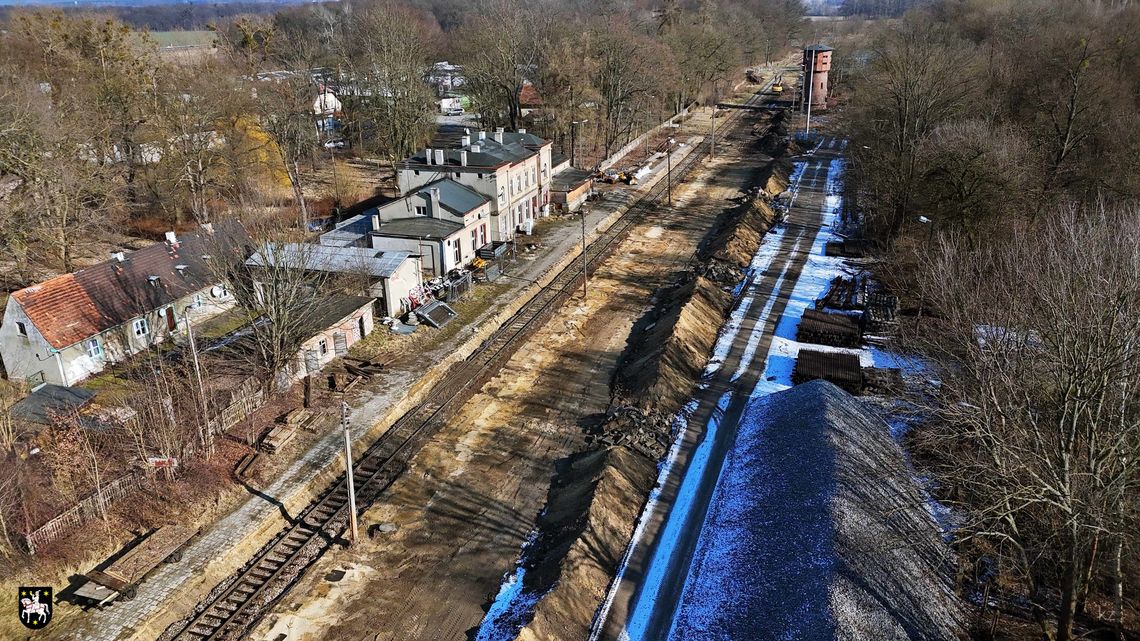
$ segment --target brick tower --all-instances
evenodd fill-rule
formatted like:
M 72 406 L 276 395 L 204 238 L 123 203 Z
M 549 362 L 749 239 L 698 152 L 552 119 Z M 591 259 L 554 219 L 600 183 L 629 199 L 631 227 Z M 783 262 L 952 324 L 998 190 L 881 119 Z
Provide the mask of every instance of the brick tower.
M 815 44 L 805 48 L 803 53 L 804 87 L 803 99 L 805 107 L 809 99 L 813 110 L 826 109 L 826 102 L 828 91 L 828 72 L 831 66 L 832 48 L 821 44 Z

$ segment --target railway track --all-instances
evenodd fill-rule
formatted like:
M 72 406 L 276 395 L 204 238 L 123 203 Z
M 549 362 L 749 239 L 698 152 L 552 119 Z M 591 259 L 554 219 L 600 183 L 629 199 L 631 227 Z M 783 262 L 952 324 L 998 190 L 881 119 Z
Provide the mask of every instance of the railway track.
M 353 475 L 359 513 L 368 508 L 405 468 L 411 458 L 479 387 L 499 370 L 528 336 L 541 327 L 580 286 L 582 265 L 580 256 L 530 299 L 484 343 L 434 387 L 420 404 L 399 419 L 389 430 L 357 458 Z M 159 639 L 163 641 L 210 641 L 241 638 L 263 614 L 346 529 L 349 516 L 347 484 L 344 474 L 240 569 L 212 590 L 189 617 L 171 625 Z M 667 181 L 660 181 L 586 248 L 586 264 L 596 266 L 613 252 L 629 231 L 666 197 Z M 673 181 L 682 181 L 705 154 L 698 148 L 673 167 Z M 746 110 L 736 110 L 720 120 L 718 139 L 728 141 Z M 746 104 L 761 102 L 767 86 L 749 99 Z

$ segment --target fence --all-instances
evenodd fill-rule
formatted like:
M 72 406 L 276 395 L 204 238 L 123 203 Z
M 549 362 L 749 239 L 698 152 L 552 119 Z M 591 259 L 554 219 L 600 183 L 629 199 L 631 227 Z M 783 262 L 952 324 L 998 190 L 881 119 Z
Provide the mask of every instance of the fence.
M 211 434 L 220 434 L 232 428 L 245 418 L 265 405 L 265 391 L 256 378 L 250 377 L 241 383 L 231 394 L 231 399 L 229 404 L 221 409 L 209 422 L 209 426 Z
M 687 117 L 690 109 L 697 103 L 694 102 L 687 106 L 680 112 L 659 125 L 635 138 L 613 154 L 599 163 L 598 168 L 600 170 L 608 169 L 632 151 L 643 144 L 647 136 L 651 136 L 661 129 L 679 123 Z
M 142 472 L 131 472 L 104 485 L 101 492 L 96 492 L 83 499 L 71 508 L 62 513 L 27 535 L 26 541 L 29 552 L 33 555 L 37 548 L 61 536 L 68 530 L 88 521 L 101 518 L 104 512 L 114 503 L 142 484 L 145 476 Z
M 37 547 L 42 546 L 85 522 L 97 519 L 114 503 L 141 485 L 146 477 L 144 473 L 136 471 L 120 477 L 103 486 L 102 491 L 90 495 L 27 535 L 25 539 L 29 553 L 34 554 Z M 247 379 L 231 392 L 230 403 L 224 407 L 209 422 L 211 433 L 218 434 L 229 429 L 265 404 L 265 392 L 256 379 L 252 377 Z

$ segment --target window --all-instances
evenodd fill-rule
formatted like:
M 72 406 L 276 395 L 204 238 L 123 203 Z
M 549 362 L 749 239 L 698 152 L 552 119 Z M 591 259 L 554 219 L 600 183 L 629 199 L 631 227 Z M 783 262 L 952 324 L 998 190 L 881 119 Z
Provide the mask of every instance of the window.
M 461 179 L 460 178 L 460 172 L 454 172 L 454 178 L 457 180 Z
M 192 301 L 190 307 L 195 308 L 201 308 L 204 304 L 204 298 L 202 294 L 198 293 L 193 296 Z
M 420 171 L 418 170 L 414 170 L 414 174 L 415 176 L 419 176 L 420 175 Z
M 487 244 L 487 226 L 485 223 L 480 226 L 480 246 Z
M 93 359 L 101 359 L 104 355 L 104 350 L 98 339 L 93 339 L 86 341 L 87 354 Z
M 145 318 L 141 318 L 133 321 L 133 329 L 135 337 L 143 337 L 150 333 L 149 321 Z
M 461 242 L 458 238 L 454 240 L 454 256 L 455 264 L 458 265 L 462 262 L 462 253 Z
M 478 173 L 477 175 L 479 180 L 484 179 L 484 174 L 482 173 Z
M 319 355 L 325 356 L 328 352 L 328 348 L 326 339 L 321 339 L 318 344 Z
M 504 187 L 500 187 L 499 192 L 499 202 L 502 203 L 505 201 L 505 189 Z
M 478 241 L 478 229 L 471 229 L 471 241 L 473 249 L 477 249 L 480 245 Z
M 27 337 L 28 335 L 27 328 L 25 323 L 17 320 L 16 325 L 18 334 L 22 336 Z
M 427 210 L 426 206 L 415 206 L 415 216 L 427 216 Z

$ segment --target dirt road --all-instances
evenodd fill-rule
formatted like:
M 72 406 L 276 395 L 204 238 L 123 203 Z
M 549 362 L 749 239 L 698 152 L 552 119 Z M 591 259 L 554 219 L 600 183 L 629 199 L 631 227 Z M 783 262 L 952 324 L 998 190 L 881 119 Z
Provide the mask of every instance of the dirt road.
M 509 360 L 504 368 L 464 405 L 461 411 L 414 458 L 408 470 L 361 519 L 361 530 L 372 534 L 351 548 L 325 555 L 256 631 L 251 638 L 327 639 L 464 639 L 479 623 L 502 578 L 511 567 L 544 502 L 555 461 L 578 449 L 584 442 L 583 427 L 598 419 L 610 403 L 609 381 L 635 321 L 645 312 L 654 291 L 685 267 L 701 239 L 762 165 L 739 141 L 718 143 L 718 160 L 693 174 L 691 182 L 675 190 L 674 198 L 685 206 L 658 209 L 637 226 L 609 260 L 591 277 L 587 301 L 567 304 Z
M 765 243 L 752 265 L 756 271 L 747 283 L 710 364 L 706 382 L 695 400 L 699 404 L 690 416 L 683 437 L 670 454 L 662 486 L 644 514 L 620 576 L 604 607 L 603 625 L 596 627 L 593 639 L 645 641 L 667 638 L 706 512 L 726 454 L 735 439 L 736 428 L 747 399 L 759 381 L 778 324 L 820 229 L 830 167 L 838 153 L 833 140 L 825 140 L 818 151 L 801 158 L 790 188 L 797 193 L 782 235 Z

